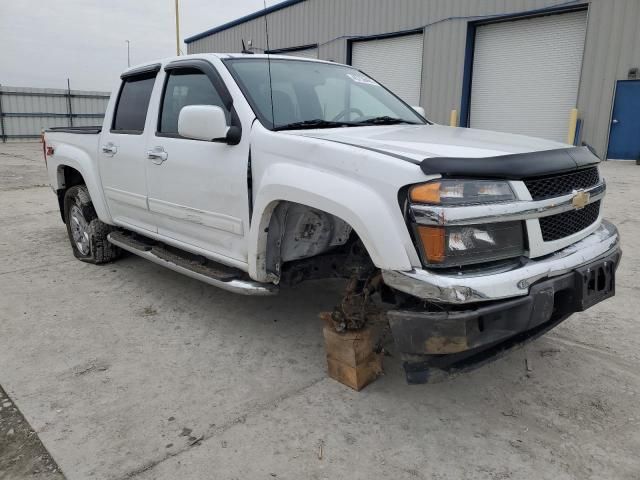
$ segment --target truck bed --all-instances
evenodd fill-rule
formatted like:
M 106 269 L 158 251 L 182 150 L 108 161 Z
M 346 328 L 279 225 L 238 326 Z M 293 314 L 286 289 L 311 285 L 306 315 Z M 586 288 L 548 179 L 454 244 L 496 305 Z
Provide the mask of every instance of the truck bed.
M 56 154 L 48 157 L 47 168 L 51 185 L 58 185 L 59 171 L 60 165 L 70 167 L 79 171 L 90 189 L 97 192 L 101 189 L 95 182 L 96 176 L 89 173 L 98 171 L 98 149 L 102 127 L 94 126 L 81 126 L 77 127 L 56 127 L 45 130 L 44 137 L 45 144 L 47 148 L 51 147 Z

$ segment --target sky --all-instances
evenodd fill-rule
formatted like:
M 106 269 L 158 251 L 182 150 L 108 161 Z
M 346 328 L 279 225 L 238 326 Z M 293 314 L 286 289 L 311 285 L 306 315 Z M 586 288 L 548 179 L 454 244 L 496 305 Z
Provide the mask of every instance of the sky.
M 174 0 L 0 0 L 0 84 L 10 86 L 58 88 L 66 88 L 69 77 L 72 89 L 110 91 L 117 82 L 122 71 L 127 68 L 127 44 L 124 40 L 130 40 L 132 66 L 137 64 L 175 55 L 175 31 Z M 180 40 L 263 8 L 263 0 L 180 0 Z M 280 0 L 269 0 L 266 5 L 271 6 Z M 182 43 L 182 51 L 186 54 L 186 44 Z

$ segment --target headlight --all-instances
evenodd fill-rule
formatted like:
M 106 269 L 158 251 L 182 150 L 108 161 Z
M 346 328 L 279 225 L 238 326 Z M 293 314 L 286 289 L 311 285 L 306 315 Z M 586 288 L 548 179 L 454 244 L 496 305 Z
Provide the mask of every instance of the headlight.
M 411 201 L 415 203 L 429 204 L 447 206 L 464 205 L 512 201 L 516 199 L 514 194 L 508 182 L 504 181 L 478 180 L 464 180 L 442 179 L 435 181 L 413 186 L 409 193 Z
M 524 239 L 522 222 L 517 221 L 477 225 L 445 227 L 416 225 L 416 231 L 422 256 L 425 263 L 431 266 L 449 267 L 494 261 L 521 256 L 524 252 Z

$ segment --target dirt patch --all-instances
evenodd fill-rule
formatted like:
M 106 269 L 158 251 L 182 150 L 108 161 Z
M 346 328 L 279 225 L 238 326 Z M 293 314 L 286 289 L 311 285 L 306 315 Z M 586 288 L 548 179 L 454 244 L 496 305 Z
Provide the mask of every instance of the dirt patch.
M 0 480 L 36 479 L 41 480 L 65 480 L 64 476 L 55 462 L 46 450 L 35 432 L 27 422 L 18 409 L 0 386 Z

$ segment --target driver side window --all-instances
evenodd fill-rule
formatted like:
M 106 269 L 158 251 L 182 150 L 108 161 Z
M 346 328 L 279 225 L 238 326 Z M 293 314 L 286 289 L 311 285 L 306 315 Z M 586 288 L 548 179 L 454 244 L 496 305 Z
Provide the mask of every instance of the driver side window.
M 178 136 L 178 120 L 181 109 L 186 106 L 193 105 L 211 105 L 220 107 L 224 110 L 228 125 L 230 121 L 230 114 L 227 110 L 219 94 L 205 73 L 195 69 L 185 69 L 170 70 L 165 85 L 158 129 L 158 133 L 173 136 Z

